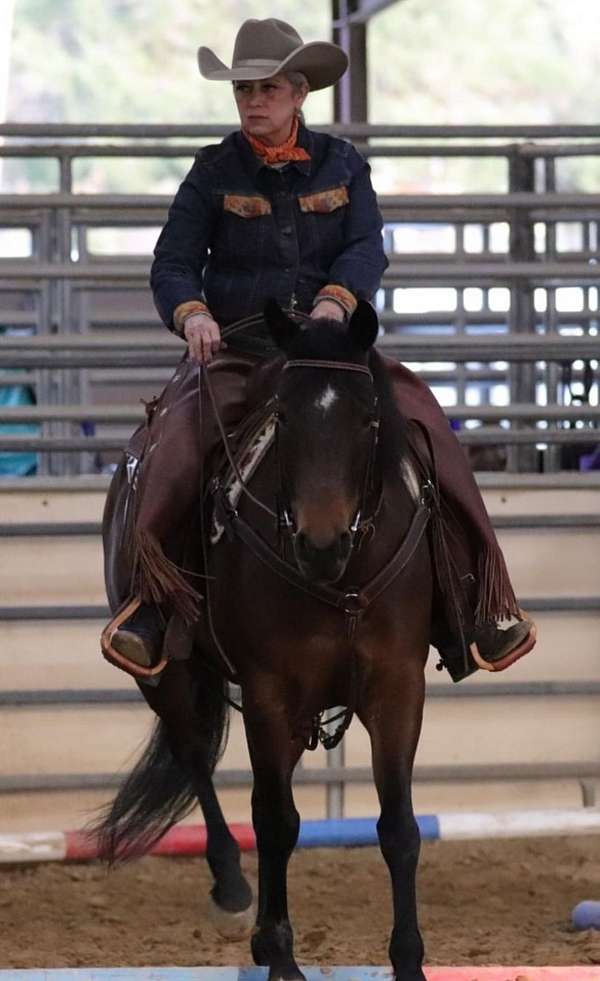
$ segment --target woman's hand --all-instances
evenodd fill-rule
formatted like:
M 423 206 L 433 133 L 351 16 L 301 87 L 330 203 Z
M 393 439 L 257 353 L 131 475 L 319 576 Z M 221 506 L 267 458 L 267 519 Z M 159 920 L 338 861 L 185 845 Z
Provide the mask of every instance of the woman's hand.
M 189 315 L 185 320 L 183 331 L 184 336 L 189 346 L 189 353 L 191 359 L 201 364 L 208 364 L 223 345 L 219 326 L 209 313 L 201 312 Z
M 339 304 L 325 299 L 318 302 L 313 309 L 311 313 L 311 318 L 326 318 L 332 320 L 343 321 L 345 316 L 344 312 Z

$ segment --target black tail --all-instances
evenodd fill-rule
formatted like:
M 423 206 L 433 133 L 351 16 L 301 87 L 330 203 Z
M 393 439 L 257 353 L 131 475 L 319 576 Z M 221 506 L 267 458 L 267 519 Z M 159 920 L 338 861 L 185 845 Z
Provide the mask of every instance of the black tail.
M 191 811 L 197 802 L 195 790 L 202 773 L 211 775 L 225 748 L 228 732 L 228 705 L 225 699 L 227 682 L 213 673 L 204 672 L 197 680 L 194 717 L 184 721 L 189 724 L 179 730 L 176 739 L 165 723 L 158 720 L 144 753 L 120 788 L 116 797 L 88 831 L 97 841 L 100 857 L 110 864 L 140 856 L 146 852 L 178 821 Z M 182 730 L 190 733 L 190 745 L 178 745 Z M 196 758 L 197 767 L 187 766 L 185 760 Z M 202 758 L 199 766 L 198 753 Z

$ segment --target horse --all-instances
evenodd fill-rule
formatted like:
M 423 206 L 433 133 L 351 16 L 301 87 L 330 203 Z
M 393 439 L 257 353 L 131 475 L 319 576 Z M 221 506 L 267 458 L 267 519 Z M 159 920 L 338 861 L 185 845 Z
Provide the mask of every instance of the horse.
M 238 846 L 228 830 L 212 784 L 212 774 L 227 735 L 227 674 L 234 677 L 242 692 L 242 711 L 253 775 L 252 814 L 258 853 L 258 907 L 250 946 L 255 963 L 269 967 L 269 981 L 294 981 L 305 978 L 295 960 L 287 900 L 287 866 L 298 838 L 300 817 L 294 803 L 291 777 L 304 751 L 322 740 L 327 747 L 339 740 L 355 714 L 369 734 L 380 813 L 376 830 L 391 879 L 394 918 L 388 952 L 397 981 L 426 981 L 422 968 L 424 949 L 418 925 L 415 880 L 421 840 L 411 801 L 412 768 L 421 728 L 434 587 L 428 524 L 432 511 L 432 484 L 413 458 L 409 429 L 396 404 L 385 363 L 374 347 L 378 331 L 377 313 L 361 300 L 348 324 L 314 319 L 300 325 L 271 300 L 265 310 L 265 321 L 279 353 L 260 373 L 265 413 L 273 420 L 274 438 L 251 479 L 239 476 L 242 492 L 238 503 L 230 501 L 222 482 L 212 481 L 212 512 L 225 535 L 206 548 L 208 510 L 201 508 L 203 526 L 194 540 L 203 550 L 204 610 L 198 621 L 190 659 L 169 661 L 157 686 L 139 685 L 159 721 L 149 745 L 99 826 L 104 852 L 109 858 L 145 849 L 199 799 L 207 825 L 207 859 L 214 876 L 213 906 L 239 923 L 247 921 L 252 908 L 251 890 L 241 871 Z M 109 528 L 123 504 L 123 480 L 110 493 L 105 518 L 105 541 L 110 544 Z M 343 719 L 333 736 L 322 723 L 324 712 L 342 705 Z M 126 586 L 115 583 L 115 563 L 107 584 L 112 607 L 123 601 Z

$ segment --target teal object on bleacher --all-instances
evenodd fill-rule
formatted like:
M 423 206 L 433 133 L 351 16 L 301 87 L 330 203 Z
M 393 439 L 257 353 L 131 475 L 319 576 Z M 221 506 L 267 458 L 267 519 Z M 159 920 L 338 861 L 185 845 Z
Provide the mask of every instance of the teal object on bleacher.
M 25 476 L 35 473 L 37 469 L 37 454 L 24 452 L 0 452 L 0 477 L 13 476 Z M 34 404 L 34 399 L 30 388 L 22 385 L 7 386 L 3 384 L 0 388 L 0 415 L 2 407 L 26 405 Z M 40 433 L 40 427 L 36 424 L 0 423 L 0 435 L 10 434 L 35 435 Z

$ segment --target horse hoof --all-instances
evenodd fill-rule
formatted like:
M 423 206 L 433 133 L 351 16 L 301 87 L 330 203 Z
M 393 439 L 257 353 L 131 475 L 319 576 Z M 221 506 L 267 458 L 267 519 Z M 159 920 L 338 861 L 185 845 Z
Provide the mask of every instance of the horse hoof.
M 254 926 L 256 917 L 256 908 L 253 900 L 245 910 L 233 913 L 225 910 L 216 903 L 213 898 L 209 895 L 207 911 L 209 919 L 220 936 L 225 939 L 234 941 L 248 938 Z

